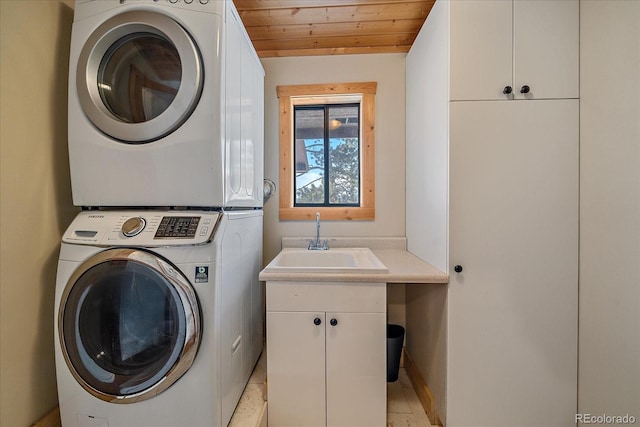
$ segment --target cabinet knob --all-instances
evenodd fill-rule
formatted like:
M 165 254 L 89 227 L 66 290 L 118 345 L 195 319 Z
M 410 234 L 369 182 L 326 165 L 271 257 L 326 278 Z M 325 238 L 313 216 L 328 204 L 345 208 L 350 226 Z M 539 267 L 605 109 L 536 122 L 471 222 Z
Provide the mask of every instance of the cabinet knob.
M 527 85 L 523 85 L 520 90 L 520 93 L 525 94 L 529 93 L 530 91 L 530 87 Z
M 320 325 L 322 322 L 320 318 L 316 317 L 313 322 L 314 322 L 315 325 Z
M 511 86 L 505 86 L 503 90 L 503 94 L 511 94 L 513 89 L 512 88 Z
M 333 318 L 330 320 L 330 324 L 333 326 L 336 326 L 338 323 L 337 319 Z
M 463 271 L 463 267 L 461 265 L 458 265 L 454 266 L 454 271 L 457 273 L 459 273 Z

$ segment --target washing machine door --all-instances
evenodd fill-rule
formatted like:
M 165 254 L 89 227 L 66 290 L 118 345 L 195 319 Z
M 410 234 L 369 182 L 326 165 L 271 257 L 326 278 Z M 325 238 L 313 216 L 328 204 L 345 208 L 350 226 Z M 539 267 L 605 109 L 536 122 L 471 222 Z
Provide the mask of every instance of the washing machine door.
M 121 14 L 110 18 L 97 28 L 88 39 L 80 53 L 76 73 L 76 83 L 79 100 L 83 110 L 92 123 L 105 134 L 122 142 L 138 144 L 154 141 L 176 130 L 193 112 L 202 92 L 203 76 L 201 56 L 195 43 L 187 31 L 178 23 L 166 15 L 147 11 L 135 11 Z
M 193 363 L 199 345 L 201 328 L 199 304 L 193 287 L 178 269 L 162 258 L 144 250 L 124 248 L 106 250 L 95 255 L 81 265 L 67 283 L 59 308 L 59 337 L 63 355 L 70 370 L 80 385 L 96 397 L 113 403 L 130 403 L 150 398 L 165 390 L 181 377 Z

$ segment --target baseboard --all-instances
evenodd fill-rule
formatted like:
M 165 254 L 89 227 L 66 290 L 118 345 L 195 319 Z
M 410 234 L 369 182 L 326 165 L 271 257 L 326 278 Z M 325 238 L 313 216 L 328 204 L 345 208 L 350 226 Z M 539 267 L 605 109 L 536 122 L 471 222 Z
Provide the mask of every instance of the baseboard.
M 424 409 L 432 425 L 437 426 L 443 426 L 443 423 L 437 413 L 436 408 L 435 400 L 423 377 L 405 347 L 404 352 L 404 368 Z
M 265 401 L 263 404 L 259 418 L 258 422 L 256 427 L 267 427 L 268 423 L 267 422 L 267 407 L 268 403 Z
M 34 423 L 31 427 L 61 427 L 61 421 L 60 416 L 59 407 L 57 407 L 51 411 L 42 418 Z

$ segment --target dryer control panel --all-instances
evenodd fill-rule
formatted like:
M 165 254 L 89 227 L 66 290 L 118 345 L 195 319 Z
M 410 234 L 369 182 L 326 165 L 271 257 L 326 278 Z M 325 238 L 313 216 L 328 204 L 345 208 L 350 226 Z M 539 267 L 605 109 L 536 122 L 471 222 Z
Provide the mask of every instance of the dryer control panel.
M 66 243 L 81 244 L 100 246 L 136 246 L 145 247 L 190 245 L 205 244 L 212 241 L 217 227 L 224 213 L 207 211 L 83 211 L 75 218 L 63 236 L 62 241 Z

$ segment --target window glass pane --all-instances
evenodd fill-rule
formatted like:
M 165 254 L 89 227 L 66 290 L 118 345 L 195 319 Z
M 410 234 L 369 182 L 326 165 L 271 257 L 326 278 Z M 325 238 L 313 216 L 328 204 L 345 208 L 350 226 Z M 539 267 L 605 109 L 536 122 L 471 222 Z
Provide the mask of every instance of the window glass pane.
M 359 142 L 359 105 L 350 105 L 348 106 L 333 106 L 329 108 L 329 162 L 328 166 L 329 176 L 329 203 L 342 205 L 351 204 L 358 204 L 360 199 L 359 190 L 360 165 Z
M 295 170 L 295 206 L 359 206 L 360 198 L 360 104 L 324 104 L 309 106 L 295 106 L 294 111 L 295 141 L 294 146 Z
M 295 204 L 325 204 L 325 154 L 324 107 L 300 107 L 295 109 L 294 129 L 295 135 L 294 153 L 295 163 Z

